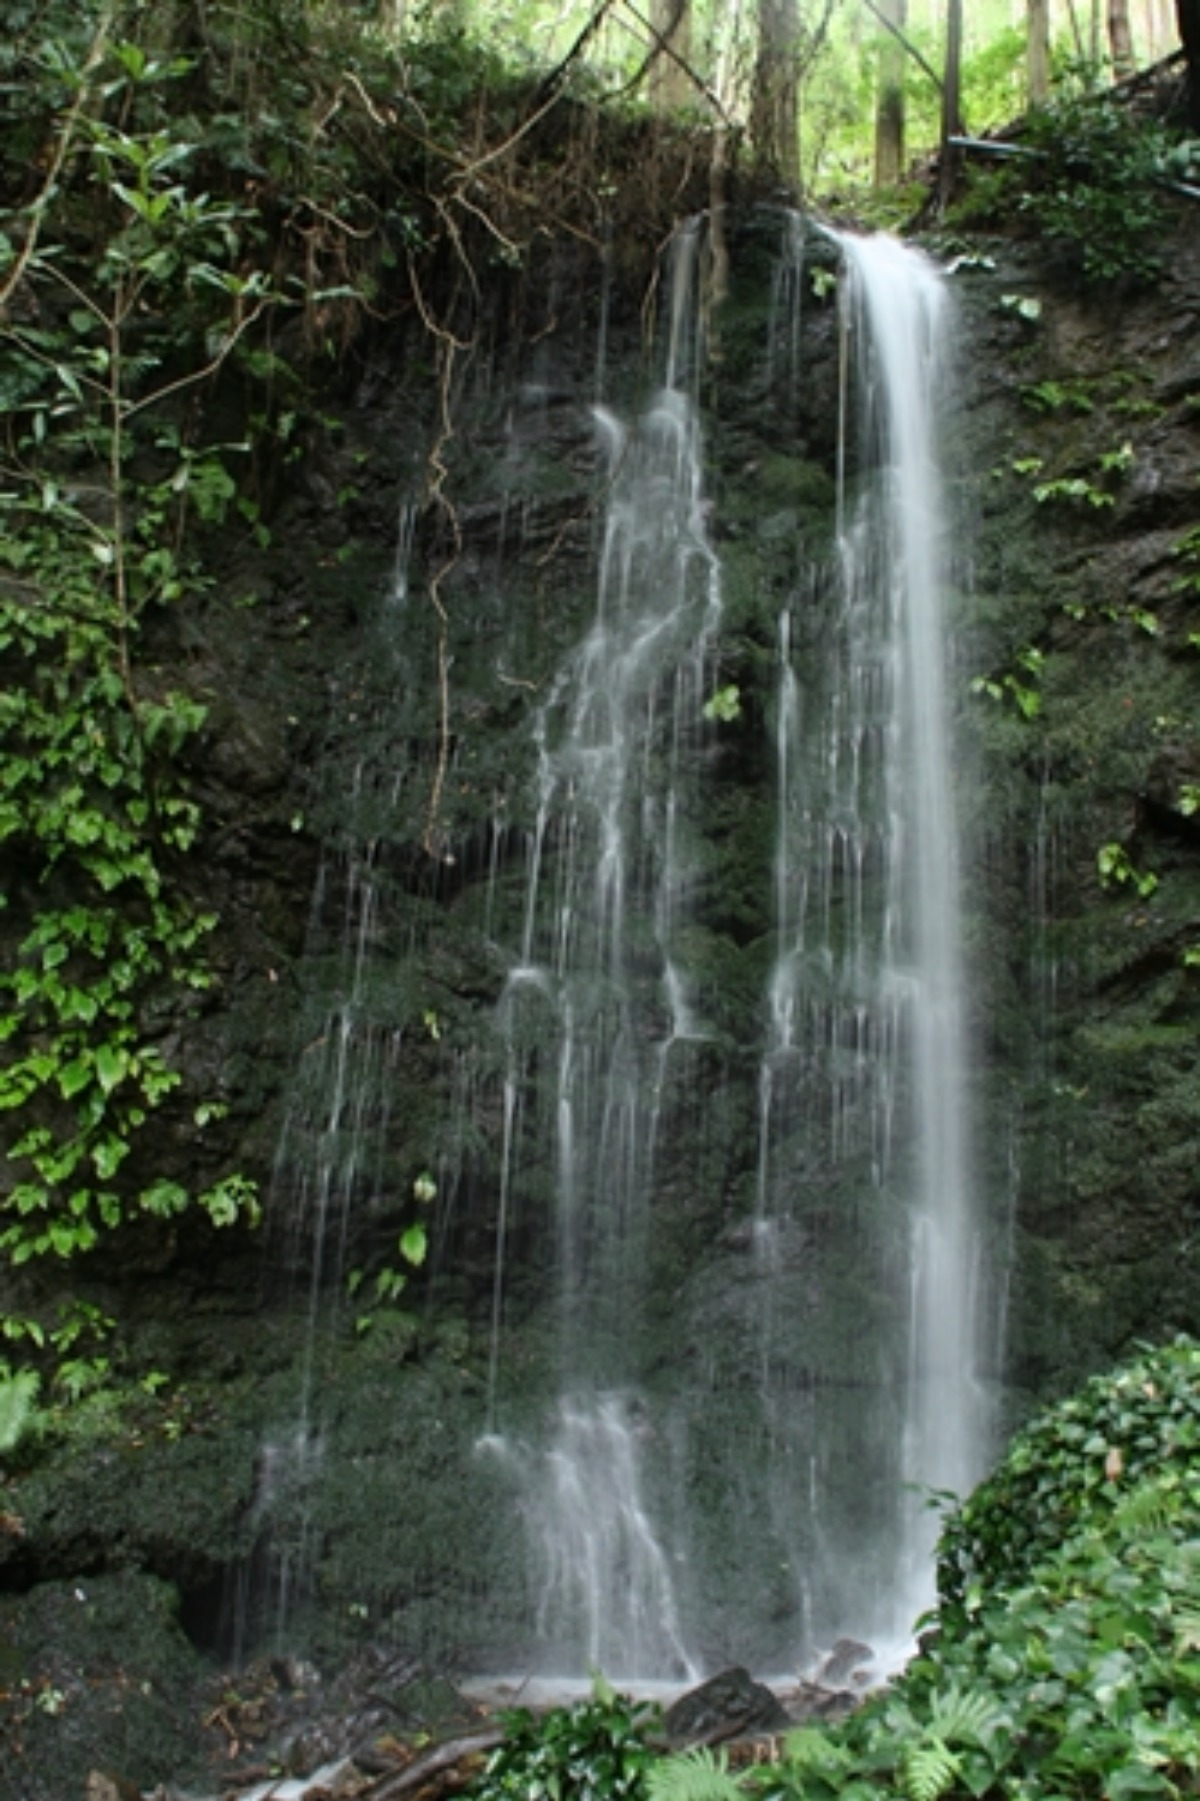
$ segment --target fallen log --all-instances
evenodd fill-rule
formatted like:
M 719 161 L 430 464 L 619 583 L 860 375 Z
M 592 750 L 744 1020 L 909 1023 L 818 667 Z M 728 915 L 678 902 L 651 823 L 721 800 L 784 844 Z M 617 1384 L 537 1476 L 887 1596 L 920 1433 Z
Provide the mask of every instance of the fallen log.
M 502 1726 L 494 1726 L 458 1736 L 434 1746 L 400 1769 L 379 1778 L 359 1793 L 358 1801 L 397 1801 L 419 1789 L 433 1778 L 451 1769 L 464 1758 L 493 1750 L 504 1741 L 505 1732 Z

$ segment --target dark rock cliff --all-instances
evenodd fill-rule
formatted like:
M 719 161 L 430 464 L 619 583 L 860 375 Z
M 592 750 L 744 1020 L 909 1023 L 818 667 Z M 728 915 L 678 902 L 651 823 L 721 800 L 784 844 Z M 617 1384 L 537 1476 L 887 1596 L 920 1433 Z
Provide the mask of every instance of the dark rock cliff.
M 261 1179 L 268 1201 L 262 1241 L 231 1244 L 197 1225 L 103 1254 L 88 1291 L 123 1323 L 128 1395 L 89 1398 L 8 1474 L 0 1568 L 9 1595 L 0 1629 L 30 1697 L 15 1739 L 38 1744 L 44 1670 L 29 1622 L 57 1596 L 57 1617 L 115 1595 L 100 1660 L 133 1673 L 154 1663 L 121 1616 L 159 1622 L 173 1682 L 195 1649 L 227 1660 L 270 1644 L 278 1620 L 319 1654 L 384 1637 L 468 1666 L 506 1653 L 526 1574 L 500 1477 L 476 1452 L 488 1359 L 502 1074 L 487 1024 L 501 991 L 495 921 L 519 917 L 536 705 L 592 609 L 596 523 L 605 484 L 590 415 L 602 343 L 607 398 L 634 407 L 650 381 L 643 291 L 605 285 L 589 255 L 549 248 L 522 278 L 501 274 L 488 304 L 490 346 L 452 370 L 449 438 L 441 434 L 430 341 L 417 320 L 359 346 L 280 481 L 267 544 L 213 544 L 214 588 L 201 610 L 161 622 L 156 652 L 210 708 L 191 773 L 207 821 L 195 892 L 219 916 L 216 987 L 197 1020 L 169 1023 L 170 1050 L 230 1106 L 204 1133 L 166 1110 L 149 1154 L 190 1181 L 234 1166 Z M 998 1303 L 1004 1314 L 1010 1414 L 1140 1339 L 1196 1324 L 1200 998 L 1200 665 L 1200 508 L 1200 253 L 1186 217 L 1157 291 L 1085 296 L 1052 285 L 1033 257 L 997 240 L 949 276 L 961 300 L 960 388 L 947 426 L 963 540 L 959 687 L 977 1086 Z M 648 1280 L 664 1304 L 645 1361 L 651 1381 L 669 1383 L 673 1356 L 738 1355 L 753 1297 L 739 1289 L 755 1130 L 755 1019 L 769 947 L 770 750 L 764 729 L 777 605 L 831 538 L 837 405 L 837 309 L 817 291 L 805 295 L 800 374 L 765 356 L 778 221 L 763 214 L 733 233 L 733 282 L 701 381 L 712 536 L 725 570 L 720 676 L 740 689 L 741 716 L 713 733 L 707 867 L 695 919 L 715 1032 L 666 1106 L 695 1123 L 668 1189 L 669 1217 Z M 531 1169 L 514 1239 L 523 1269 L 507 1302 L 518 1364 L 540 1365 L 548 1337 L 537 1209 L 552 1172 Z M 430 1258 L 390 1310 L 327 1295 L 332 1278 L 384 1268 L 428 1173 Z M 345 1134 L 361 1146 L 335 1254 L 311 1248 Z M 330 1037 L 349 970 L 367 940 L 371 973 L 355 1007 L 353 1044 Z M 842 1341 L 796 1352 L 853 1385 L 855 1315 Z M 792 1629 L 763 1588 L 763 1654 Z M 144 1761 L 139 1780 L 169 1773 L 176 1742 Z M 189 1649 L 161 1602 L 165 1582 L 178 1592 Z M 442 500 L 427 500 L 433 446 L 447 471 Z M 737 1400 L 713 1396 L 712 1433 Z M 68 1710 L 83 1691 L 61 1675 Z

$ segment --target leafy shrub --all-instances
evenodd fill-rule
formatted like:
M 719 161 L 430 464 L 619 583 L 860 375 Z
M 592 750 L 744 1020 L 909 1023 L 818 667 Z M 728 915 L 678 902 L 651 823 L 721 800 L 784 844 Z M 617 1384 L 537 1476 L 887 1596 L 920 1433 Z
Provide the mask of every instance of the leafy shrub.
M 938 1552 L 942 1632 L 960 1631 L 987 1595 L 1026 1583 L 1034 1567 L 1052 1557 L 1064 1541 L 1081 1532 L 1104 1532 L 1120 1508 L 1127 1507 L 1131 1486 L 1155 1476 L 1165 1481 L 1184 1472 L 1200 1451 L 1200 1344 L 1182 1336 L 1111 1373 L 1092 1378 L 1080 1392 L 1039 1415 L 1018 1436 L 997 1472 L 977 1489 L 946 1525 Z
M 554 1709 L 539 1717 L 522 1708 L 505 1714 L 506 1737 L 468 1793 L 477 1801 L 592 1801 L 648 1801 L 646 1777 L 655 1755 L 646 1742 L 646 1734 L 657 1721 L 657 1710 L 614 1693 L 607 1684 L 597 1681 L 590 1699 Z
M 1085 1386 L 1081 1393 L 1046 1412 L 1019 1436 L 1004 1463 L 949 1523 L 941 1545 L 942 1612 L 925 1635 L 921 1653 L 894 1684 L 841 1724 L 800 1730 L 784 1739 L 780 1761 L 743 1773 L 739 1791 L 757 1801 L 1032 1801 L 1150 1801 L 1200 1793 L 1200 1486 L 1195 1479 L 1200 1416 L 1200 1345 L 1183 1338 Z M 675 1759 L 652 1780 L 653 1801 L 729 1801 L 729 1771 L 690 1758 Z
M 40 1386 L 40 1379 L 37 1373 L 27 1368 L 14 1372 L 0 1366 L 0 1455 L 11 1452 L 38 1427 L 37 1398 Z
M 1093 284 L 1123 276 L 1152 280 L 1162 269 L 1157 244 L 1165 232 L 1165 209 L 1157 186 L 1167 147 L 1163 133 L 1108 95 L 1084 94 L 1066 98 L 1029 116 L 1028 143 L 1037 154 L 1037 164 L 1024 164 L 1022 174 L 1035 173 L 1018 206 L 1042 236 L 1061 246 L 1071 267 Z

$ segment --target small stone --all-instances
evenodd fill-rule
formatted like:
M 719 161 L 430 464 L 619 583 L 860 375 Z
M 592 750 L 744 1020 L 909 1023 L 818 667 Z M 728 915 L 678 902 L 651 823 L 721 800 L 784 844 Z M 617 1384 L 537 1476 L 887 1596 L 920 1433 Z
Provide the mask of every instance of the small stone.
M 88 1775 L 86 1785 L 86 1801 L 141 1801 L 141 1791 L 137 1786 L 120 1778 L 94 1769 Z

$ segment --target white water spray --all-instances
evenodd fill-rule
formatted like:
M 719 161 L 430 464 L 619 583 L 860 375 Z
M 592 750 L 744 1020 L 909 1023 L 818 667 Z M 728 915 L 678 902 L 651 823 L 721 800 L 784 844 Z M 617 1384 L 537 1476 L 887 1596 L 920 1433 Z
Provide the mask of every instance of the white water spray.
M 932 1548 L 936 1527 L 921 1490 L 965 1492 L 980 1473 L 987 1442 L 986 1410 L 978 1385 L 979 1276 L 972 1182 L 957 823 L 951 781 L 953 746 L 947 694 L 947 537 L 935 418 L 951 323 L 944 286 L 926 258 L 888 238 L 836 237 L 844 267 L 841 299 L 844 354 L 835 637 L 827 686 L 805 696 L 793 665 L 791 615 L 781 618 L 777 715 L 780 822 L 776 858 L 777 954 L 769 990 L 769 1039 L 760 1084 L 759 1208 L 764 1245 L 804 1177 L 780 1151 L 803 1119 L 809 1163 L 846 1187 L 869 1225 L 863 1251 L 898 1297 L 891 1345 L 879 1338 L 880 1382 L 896 1394 L 892 1448 L 880 1462 L 894 1472 L 896 1501 L 891 1525 L 873 1524 L 870 1586 L 843 1585 L 848 1627 L 892 1639 L 933 1599 Z
M 497 1014 L 507 1069 L 493 1328 L 491 1420 L 500 1425 L 506 1238 L 521 1154 L 550 1163 L 556 1196 L 555 1284 L 561 1391 L 547 1439 L 490 1434 L 517 1476 L 532 1561 L 538 1643 L 560 1673 L 599 1667 L 622 1678 L 695 1673 L 678 1622 L 671 1568 L 649 1498 L 643 1448 L 655 1433 L 628 1388 L 637 1377 L 633 1335 L 646 1303 L 647 1244 L 661 1090 L 669 1057 L 704 1034 L 683 944 L 692 876 L 689 851 L 712 643 L 720 611 L 719 569 L 706 534 L 698 417 L 684 385 L 697 356 L 696 228 L 688 226 L 678 238 L 670 296 L 667 384 L 633 426 L 601 406 L 593 410 L 597 438 L 607 469 L 607 500 L 592 626 L 560 670 L 537 723 L 540 798 L 529 847 L 523 939 Z M 514 1130 L 517 1095 L 529 1099 L 523 1134 Z

